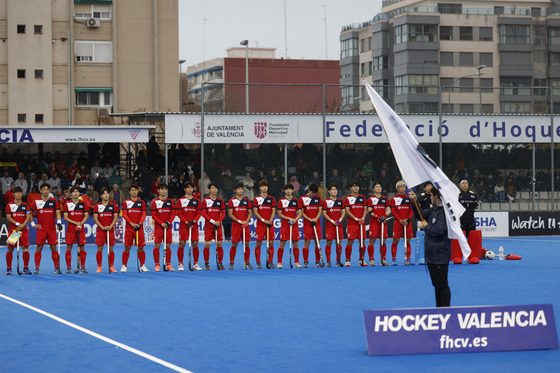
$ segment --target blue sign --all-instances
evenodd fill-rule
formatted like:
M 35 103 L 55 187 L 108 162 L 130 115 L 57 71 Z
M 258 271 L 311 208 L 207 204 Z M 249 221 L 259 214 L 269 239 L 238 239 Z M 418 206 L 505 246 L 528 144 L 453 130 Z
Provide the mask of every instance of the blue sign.
M 463 307 L 364 311 L 368 355 L 392 355 L 500 351 L 550 349 L 558 349 L 558 340 L 552 304 L 542 305 Z

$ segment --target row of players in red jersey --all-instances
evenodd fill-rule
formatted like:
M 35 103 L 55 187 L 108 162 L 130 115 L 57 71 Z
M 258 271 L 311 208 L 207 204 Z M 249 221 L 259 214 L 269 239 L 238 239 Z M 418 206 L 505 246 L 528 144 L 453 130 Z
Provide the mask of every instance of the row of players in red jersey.
M 351 194 L 343 200 L 337 197 L 338 190 L 335 184 L 328 187 L 330 197 L 324 201 L 316 194 L 318 189 L 314 183 L 309 186 L 308 193 L 299 199 L 293 197 L 293 188 L 290 183 L 283 188 L 285 196 L 276 203 L 275 199 L 268 195 L 268 183 L 262 180 L 259 184 L 260 194 L 252 202 L 243 196 L 243 185 L 238 183 L 235 188 L 235 197 L 230 200 L 227 207 L 229 216 L 232 220 L 232 242 L 229 268 L 233 269 L 237 246 L 243 241 L 245 268 L 251 268 L 249 243 L 250 239 L 249 221 L 254 213 L 257 220 L 255 256 L 257 268 L 261 268 L 261 245 L 266 238 L 267 248 L 266 268 L 274 268 L 274 230 L 271 222 L 276 214 L 282 219 L 278 252 L 278 268 L 282 268 L 283 252 L 286 242 L 291 241 L 296 267 L 300 269 L 297 222 L 301 218 L 304 222 L 303 268 L 308 266 L 309 242 L 322 239 L 321 229 L 317 228 L 320 216 L 324 217 L 327 243 L 325 250 L 327 266 L 331 266 L 331 244 L 336 241 L 336 266 L 343 266 L 341 261 L 343 232 L 342 221 L 347 216 L 346 266 L 350 266 L 350 259 L 354 240 L 359 240 L 359 266 L 365 266 L 365 243 L 368 233 L 365 228 L 367 213 L 371 215 L 368 252 L 371 265 L 375 265 L 374 256 L 374 243 L 379 236 L 380 241 L 381 265 L 387 265 L 385 240 L 388 236 L 385 221 L 391 212 L 397 222 L 393 226 L 392 259 L 396 266 L 397 245 L 401 236 L 406 235 L 406 265 L 410 264 L 410 240 L 413 231 L 407 228 L 413 215 L 410 198 L 405 194 L 406 184 L 397 185 L 398 194 L 389 201 L 387 197 L 381 195 L 381 184 L 374 185 L 374 195 L 367 199 L 359 193 L 358 182 L 351 182 Z M 204 236 L 205 244 L 203 254 L 206 268 L 208 270 L 211 240 L 216 240 L 218 268 L 223 270 L 223 236 L 222 223 L 226 213 L 226 203 L 217 196 L 219 190 L 215 184 L 208 185 L 210 196 L 201 201 L 193 196 L 194 186 L 188 182 L 184 189 L 186 194 L 175 203 L 167 197 L 167 185 L 161 184 L 158 189 L 159 197 L 153 200 L 151 207 L 155 230 L 154 235 L 155 246 L 153 252 L 156 272 L 160 270 L 160 248 L 163 240 L 168 261 L 166 270 L 174 270 L 170 264 L 172 235 L 171 223 L 177 214 L 180 221 L 180 239 L 178 251 L 179 270 L 183 270 L 184 248 L 187 241 L 191 241 L 195 270 L 200 270 L 198 243 L 199 232 L 197 222 L 202 215 L 205 219 Z M 15 200 L 6 207 L 11 232 L 16 230 L 22 233 L 19 243 L 23 249 L 24 273 L 31 274 L 28 268 L 29 259 L 27 222 L 37 229 L 37 250 L 35 254 L 35 273 L 39 274 L 42 248 L 46 241 L 50 245 L 56 273 L 60 273 L 59 256 L 56 248 L 58 231 L 62 229 L 59 202 L 53 198 L 49 198 L 50 186 L 44 183 L 41 187 L 41 198 L 28 205 L 21 200 L 21 191 L 15 190 L 14 194 Z M 72 200 L 65 202 L 62 208 L 65 220 L 69 223 L 66 237 L 67 249 L 66 253 L 67 273 L 71 273 L 71 250 L 74 243 L 78 244 L 81 272 L 85 272 L 85 235 L 81 232 L 91 210 L 97 227 L 96 239 L 98 272 L 102 270 L 102 248 L 109 241 L 109 260 L 110 272 L 115 272 L 113 246 L 115 242 L 114 228 L 119 214 L 119 205 L 109 200 L 108 190 L 101 189 L 101 202 L 91 208 L 86 201 L 81 201 L 79 188 L 72 188 Z M 132 185 L 129 189 L 131 198 L 122 203 L 122 212 L 125 223 L 124 249 L 121 272 L 126 272 L 131 248 L 134 243 L 137 247 L 141 271 L 149 271 L 145 265 L 145 241 L 142 225 L 146 217 L 146 203 L 138 197 L 138 186 Z M 14 245 L 9 245 L 6 258 L 10 275 Z M 316 241 L 315 253 L 316 266 L 320 266 L 321 248 Z M 37 216 L 38 224 L 33 223 L 33 215 Z

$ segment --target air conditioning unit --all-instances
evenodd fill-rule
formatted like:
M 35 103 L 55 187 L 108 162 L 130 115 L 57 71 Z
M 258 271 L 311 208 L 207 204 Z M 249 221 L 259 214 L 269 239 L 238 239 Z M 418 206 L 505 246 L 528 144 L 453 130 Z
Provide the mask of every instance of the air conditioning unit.
M 101 26 L 100 20 L 95 18 L 89 18 L 86 20 L 86 24 L 88 28 L 97 28 Z
M 106 107 L 108 108 L 98 108 L 98 116 L 101 117 L 108 117 L 111 112 L 111 107 Z

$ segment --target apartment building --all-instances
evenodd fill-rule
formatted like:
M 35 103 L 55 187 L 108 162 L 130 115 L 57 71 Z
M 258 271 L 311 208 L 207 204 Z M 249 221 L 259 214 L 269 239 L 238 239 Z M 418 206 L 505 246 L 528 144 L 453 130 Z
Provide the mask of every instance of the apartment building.
M 33 0 L 5 0 L 0 3 L 0 125 L 88 125 L 113 122 L 107 115 L 112 112 L 179 111 L 178 0 L 64 0 L 37 1 Z
M 560 95 L 560 0 L 497 1 L 474 0 L 468 1 L 384 0 L 381 13 L 366 22 L 343 27 L 340 35 L 341 49 L 341 84 L 355 85 L 342 90 L 342 99 L 352 111 L 369 112 L 373 108 L 363 88 L 359 88 L 361 73 L 365 76 L 385 99 L 400 113 L 418 113 L 438 112 L 440 101 L 443 113 L 546 113 L 550 111 L 550 91 L 547 87 L 555 87 L 553 96 Z M 560 102 L 554 102 L 555 112 L 560 112 Z

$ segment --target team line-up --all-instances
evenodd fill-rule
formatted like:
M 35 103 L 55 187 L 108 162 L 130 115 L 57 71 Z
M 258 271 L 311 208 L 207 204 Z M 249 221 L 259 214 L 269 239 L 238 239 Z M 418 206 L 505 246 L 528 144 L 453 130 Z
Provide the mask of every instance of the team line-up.
M 382 186 L 378 183 L 373 186 L 373 195 L 367 198 L 359 192 L 359 184 L 353 181 L 350 186 L 351 194 L 344 199 L 338 198 L 338 188 L 334 183 L 328 186 L 329 197 L 324 202 L 318 194 L 318 185 L 311 183 L 306 194 L 299 199 L 293 196 L 293 187 L 290 183 L 283 187 L 284 197 L 277 202 L 268 192 L 268 181 L 262 180 L 259 184 L 260 194 L 252 201 L 243 196 L 243 186 L 240 182 L 234 189 L 235 196 L 227 204 L 218 195 L 218 187 L 212 183 L 208 185 L 209 195 L 201 201 L 193 195 L 194 187 L 190 181 L 183 186 L 185 194 L 174 203 L 167 195 L 167 185 L 159 184 L 157 197 L 151 202 L 151 215 L 154 222 L 154 253 L 155 271 L 160 271 L 160 246 L 164 243 L 163 270 L 174 271 L 171 262 L 172 222 L 176 216 L 180 219 L 178 257 L 178 271 L 184 271 L 184 251 L 187 241 L 192 249 L 193 263 L 190 270 L 203 270 L 199 264 L 198 221 L 201 216 L 205 218 L 203 256 L 206 270 L 210 269 L 209 261 L 211 241 L 216 241 L 217 270 L 223 270 L 223 231 L 222 222 L 227 213 L 232 220 L 230 259 L 229 269 L 233 269 L 238 244 L 242 242 L 245 269 L 251 269 L 249 241 L 251 240 L 249 222 L 253 215 L 257 218 L 255 252 L 256 268 L 261 269 L 261 245 L 266 241 L 266 268 L 282 268 L 283 249 L 288 241 L 293 248 L 294 266 L 300 268 L 309 266 L 309 248 L 311 241 L 315 241 L 315 267 L 325 266 L 320 243 L 322 236 L 320 217 L 325 218 L 325 248 L 326 266 L 331 267 L 331 246 L 335 241 L 337 267 L 349 266 L 354 240 L 359 242 L 359 266 L 365 266 L 366 240 L 369 236 L 368 254 L 370 266 L 374 266 L 374 244 L 378 237 L 382 266 L 390 265 L 386 259 L 387 219 L 393 218 L 392 264 L 396 265 L 397 246 L 401 237 L 405 237 L 405 265 L 411 265 L 411 251 L 410 240 L 413 236 L 411 219 L 414 215 L 413 204 L 416 198 L 415 193 L 405 194 L 406 184 L 402 181 L 397 182 L 397 195 L 389 199 L 381 194 Z M 91 212 L 97 226 L 96 243 L 97 272 L 102 272 L 103 247 L 108 244 L 109 273 L 117 272 L 114 266 L 115 225 L 121 209 L 125 223 L 121 273 L 127 271 L 131 247 L 136 245 L 139 271 L 148 272 L 146 265 L 145 240 L 143 226 L 147 213 L 146 203 L 138 197 L 139 189 L 137 185 L 129 186 L 130 198 L 119 207 L 115 201 L 110 201 L 108 188 L 102 188 L 99 194 L 102 201 L 93 206 L 83 199 L 79 187 L 71 187 L 71 199 L 61 204 L 50 196 L 50 184 L 44 183 L 40 187 L 41 198 L 29 203 L 22 201 L 23 194 L 20 187 L 14 188 L 14 201 L 6 206 L 10 235 L 6 257 L 8 275 L 12 274 L 13 251 L 17 246 L 19 272 L 19 248 L 22 248 L 23 273 L 30 275 L 29 231 L 28 222 L 36 231 L 35 274 L 39 274 L 43 245 L 49 243 L 55 274 L 61 274 L 60 257 L 57 246 L 63 218 L 67 223 L 65 259 L 68 273 L 72 273 L 72 248 L 75 243 L 78 248 L 76 272 L 86 273 L 86 239 L 83 227 Z M 273 219 L 276 214 L 281 219 L 280 242 L 277 253 L 277 265 L 274 264 L 274 247 L 270 237 L 274 237 Z M 300 234 L 297 223 L 303 218 L 303 266 L 299 260 L 299 246 Z M 343 265 L 341 240 L 344 236 L 342 221 L 347 218 L 345 261 Z M 422 194 L 418 201 L 421 207 L 430 199 Z M 370 215 L 369 232 L 366 232 L 366 214 Z

